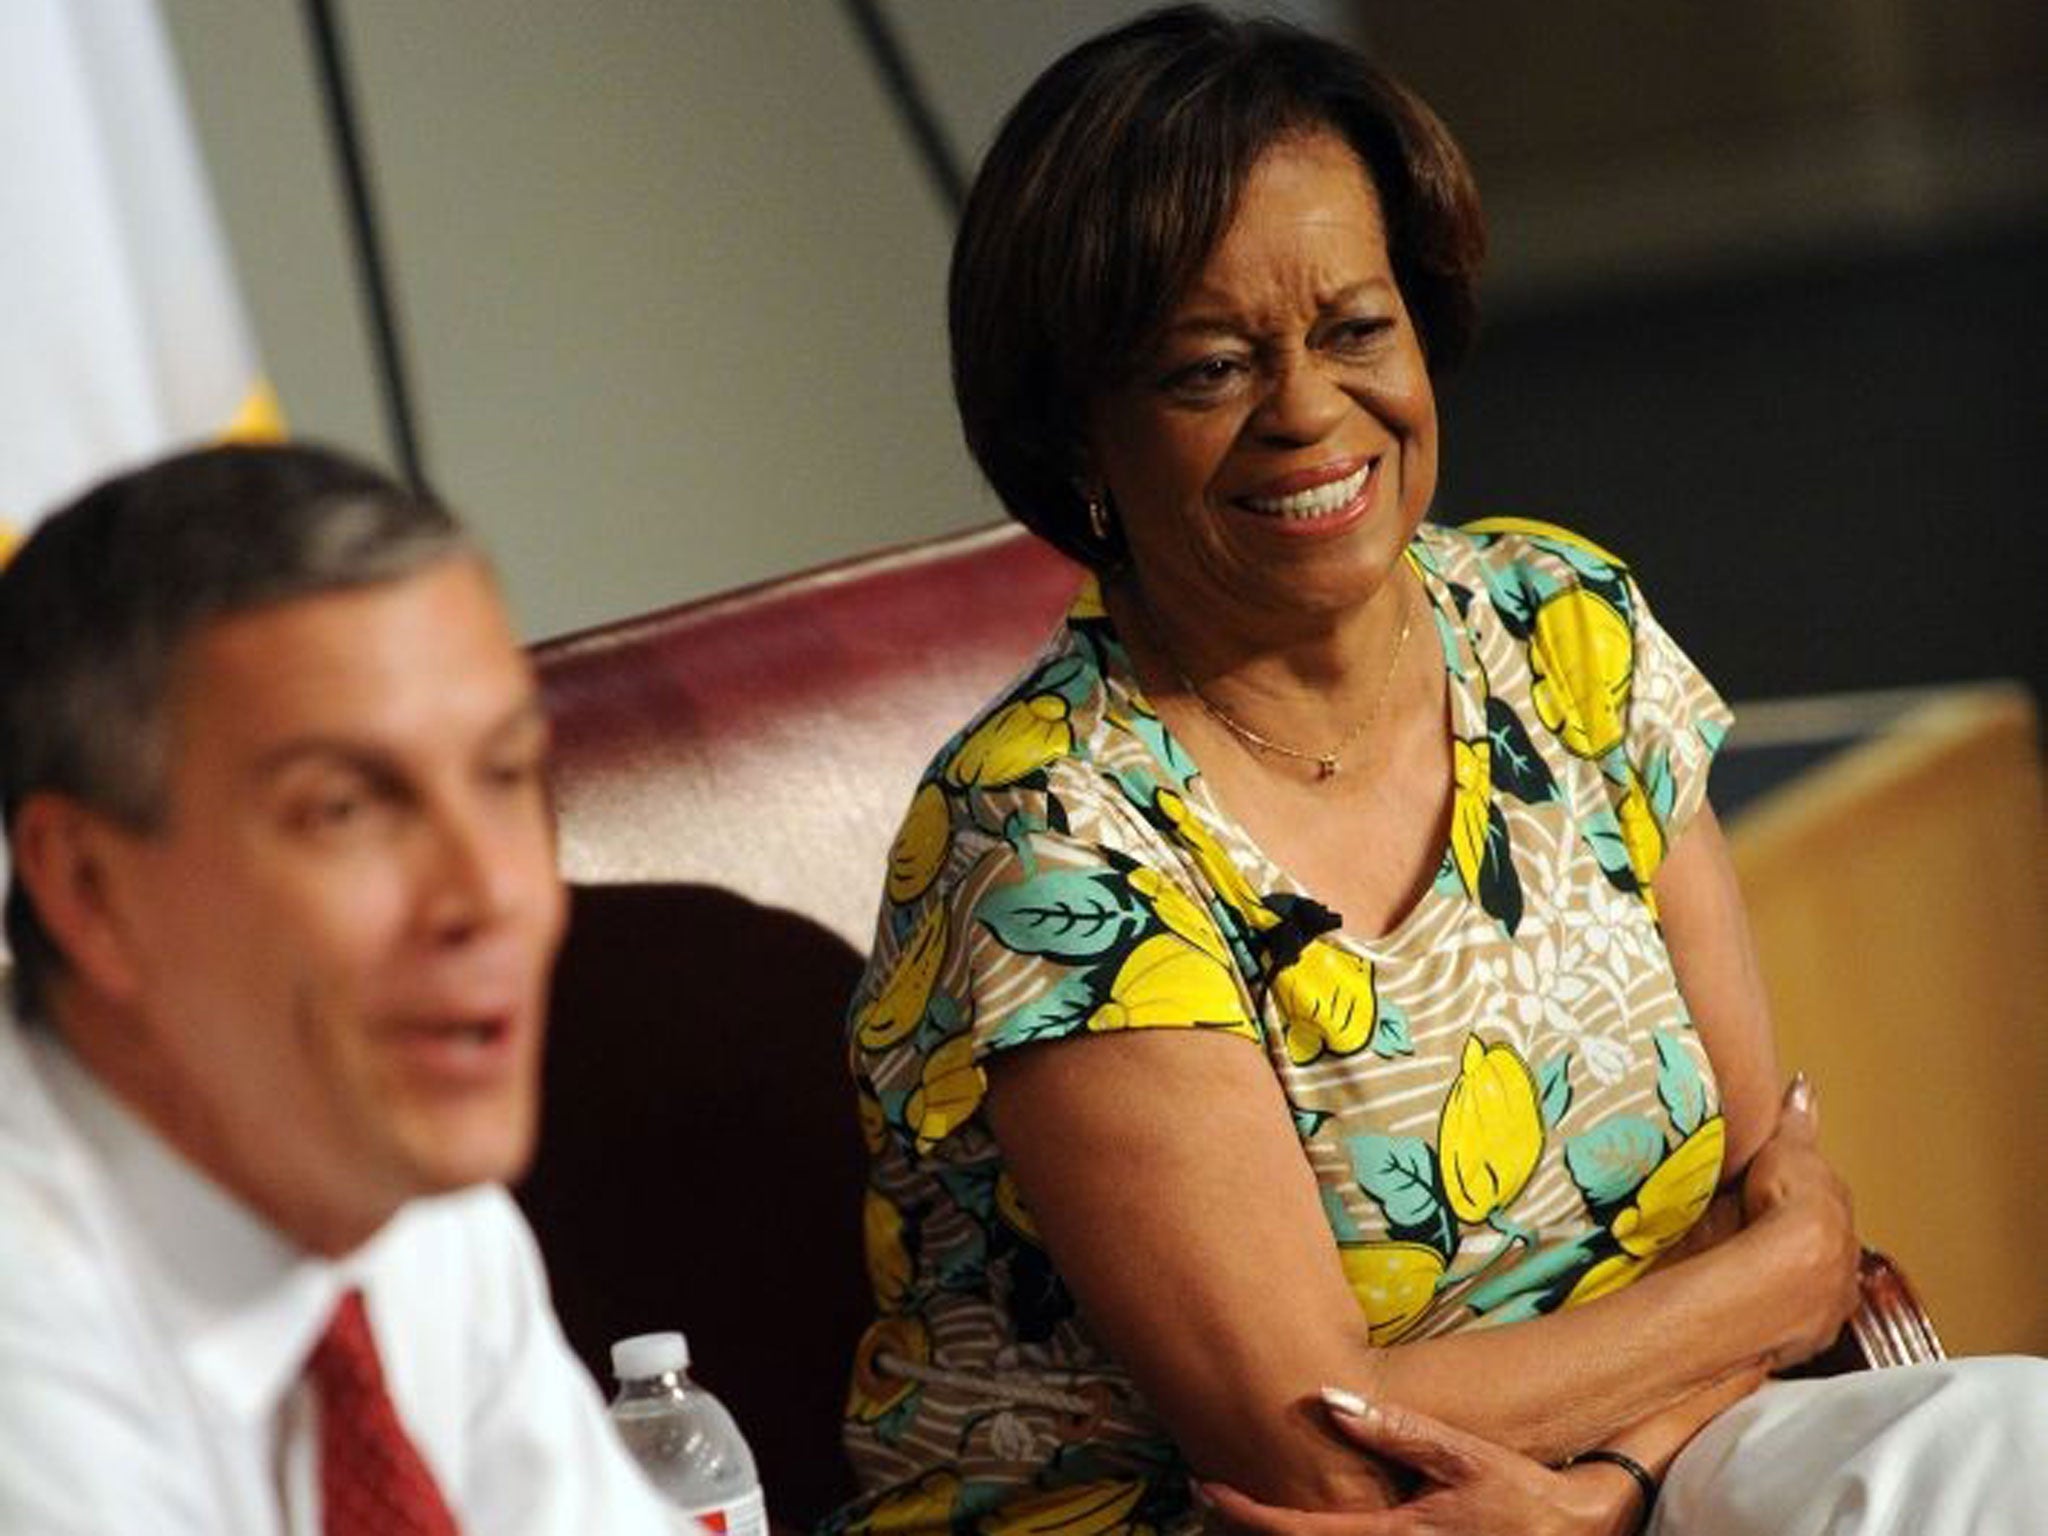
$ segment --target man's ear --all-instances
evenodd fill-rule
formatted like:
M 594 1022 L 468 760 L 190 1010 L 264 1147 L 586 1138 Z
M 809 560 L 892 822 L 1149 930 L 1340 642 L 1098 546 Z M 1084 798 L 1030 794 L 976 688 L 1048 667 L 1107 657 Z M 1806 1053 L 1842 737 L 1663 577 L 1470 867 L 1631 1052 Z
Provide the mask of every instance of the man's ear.
M 16 877 L 24 884 L 41 924 L 73 973 L 94 991 L 125 1002 L 135 995 L 138 979 L 117 894 L 117 874 L 121 856 L 134 839 L 103 815 L 69 796 L 53 791 L 28 795 L 16 810 L 10 841 L 10 857 Z

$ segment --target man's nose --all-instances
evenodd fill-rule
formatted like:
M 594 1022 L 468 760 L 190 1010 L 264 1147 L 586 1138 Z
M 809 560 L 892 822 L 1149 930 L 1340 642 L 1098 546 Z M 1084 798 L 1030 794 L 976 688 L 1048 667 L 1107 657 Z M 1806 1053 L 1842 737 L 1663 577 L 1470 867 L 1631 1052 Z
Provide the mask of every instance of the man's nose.
M 439 807 L 432 820 L 423 905 L 425 920 L 437 935 L 454 939 L 492 927 L 518 910 L 535 875 L 537 833 L 512 825 L 510 818 L 474 804 Z

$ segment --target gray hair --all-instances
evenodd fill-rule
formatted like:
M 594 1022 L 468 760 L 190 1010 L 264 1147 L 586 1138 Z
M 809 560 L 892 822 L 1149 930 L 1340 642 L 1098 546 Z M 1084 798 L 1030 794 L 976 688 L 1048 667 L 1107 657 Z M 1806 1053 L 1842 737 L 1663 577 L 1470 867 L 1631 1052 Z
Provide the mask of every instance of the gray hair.
M 304 596 L 394 580 L 476 547 L 448 509 L 430 493 L 407 489 L 372 467 L 329 449 L 302 445 L 215 447 L 177 455 L 105 481 L 44 520 L 0 572 L 0 803 L 10 841 L 18 808 L 32 793 L 60 792 L 139 832 L 161 825 L 170 735 L 168 711 L 176 666 L 198 631 L 226 617 Z M 5 932 L 15 960 L 14 1001 L 24 1017 L 39 1013 L 64 962 L 16 874 L 5 896 Z

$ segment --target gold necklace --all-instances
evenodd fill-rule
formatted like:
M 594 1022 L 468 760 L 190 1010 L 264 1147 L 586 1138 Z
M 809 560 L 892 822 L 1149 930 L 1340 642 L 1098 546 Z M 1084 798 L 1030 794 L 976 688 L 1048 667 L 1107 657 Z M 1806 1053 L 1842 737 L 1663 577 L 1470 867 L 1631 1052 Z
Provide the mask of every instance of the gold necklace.
M 1328 751 L 1316 752 L 1295 748 L 1265 736 L 1236 719 L 1209 698 L 1169 653 L 1168 659 L 1173 665 L 1181 683 L 1208 716 L 1244 743 L 1287 758 L 1316 764 L 1318 781 L 1334 778 L 1341 770 L 1343 754 L 1375 723 L 1389 691 L 1413 624 L 1414 604 L 1409 588 L 1403 584 L 1403 620 L 1384 675 L 1369 712 Z

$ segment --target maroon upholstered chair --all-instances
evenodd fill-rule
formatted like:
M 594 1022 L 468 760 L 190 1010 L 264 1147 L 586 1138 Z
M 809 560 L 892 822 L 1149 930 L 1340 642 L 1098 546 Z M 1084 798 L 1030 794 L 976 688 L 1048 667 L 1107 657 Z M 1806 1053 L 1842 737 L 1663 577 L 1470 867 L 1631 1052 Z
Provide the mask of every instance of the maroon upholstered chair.
M 852 1491 L 836 1433 L 853 1346 L 872 1306 L 860 1257 L 863 1159 L 841 1039 L 841 1019 L 869 942 L 888 847 L 920 771 L 934 751 L 1049 638 L 1079 581 L 1079 570 L 1019 529 L 1005 525 L 874 555 L 551 641 L 534 649 L 556 734 L 554 779 L 563 865 L 572 887 L 572 926 L 556 982 L 541 1149 L 521 1196 L 538 1232 L 569 1339 L 602 1380 L 612 1339 L 673 1326 L 688 1333 L 701 1377 L 729 1404 L 752 1443 L 777 1520 L 808 1523 Z
M 689 1333 L 701 1376 L 728 1402 L 754 1446 L 777 1519 L 808 1523 L 852 1491 L 836 1440 L 847 1365 L 871 1304 L 860 1260 L 862 1157 L 841 1041 L 841 1017 L 869 940 L 887 848 L 919 772 L 936 748 L 1048 639 L 1079 578 L 1072 564 L 1007 525 L 885 552 L 540 644 L 534 651 L 556 730 L 555 794 L 573 922 L 556 983 L 541 1153 L 521 1196 L 539 1234 L 569 1339 L 602 1380 L 612 1339 L 677 1326 Z M 1940 1347 L 1898 1273 L 1875 1255 L 1866 1266 L 1866 1308 L 1821 1369 L 1926 1358 Z

